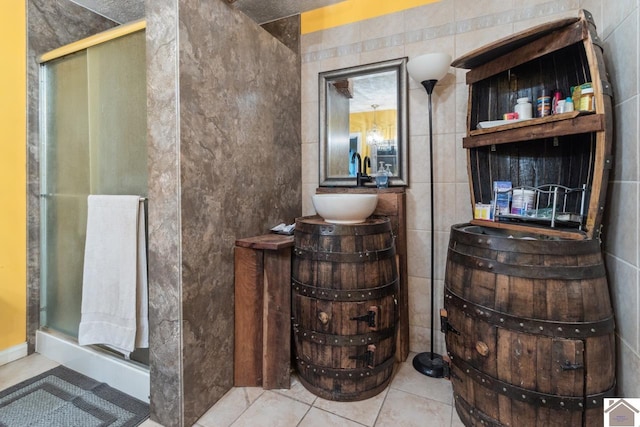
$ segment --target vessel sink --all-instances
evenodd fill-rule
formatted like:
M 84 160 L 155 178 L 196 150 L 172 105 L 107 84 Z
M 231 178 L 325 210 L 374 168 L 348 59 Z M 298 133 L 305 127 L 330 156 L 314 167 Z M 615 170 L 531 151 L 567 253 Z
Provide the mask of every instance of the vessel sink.
M 338 224 L 355 224 L 364 222 L 374 211 L 377 205 L 377 194 L 363 194 L 345 193 L 343 194 L 317 194 L 313 195 L 312 199 L 315 210 L 326 222 Z

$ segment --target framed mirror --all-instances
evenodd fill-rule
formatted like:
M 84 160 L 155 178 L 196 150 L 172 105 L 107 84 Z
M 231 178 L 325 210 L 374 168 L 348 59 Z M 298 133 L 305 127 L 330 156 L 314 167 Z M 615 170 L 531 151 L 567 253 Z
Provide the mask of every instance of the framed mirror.
M 364 163 L 365 157 L 369 159 L 371 167 L 366 167 L 366 173 L 372 176 L 372 180 L 366 186 L 375 186 L 375 176 L 380 166 L 390 172 L 389 186 L 408 186 L 407 134 L 407 74 L 406 69 L 407 57 L 398 59 L 319 73 L 319 117 L 320 133 L 319 156 L 320 160 L 319 167 L 320 186 L 356 186 L 357 160 L 352 163 L 353 153 L 358 153 Z

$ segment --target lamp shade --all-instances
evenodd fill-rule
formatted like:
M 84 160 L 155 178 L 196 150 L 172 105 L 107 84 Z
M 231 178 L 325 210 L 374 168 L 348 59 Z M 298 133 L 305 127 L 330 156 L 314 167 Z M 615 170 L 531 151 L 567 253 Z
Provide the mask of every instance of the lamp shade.
M 431 80 L 439 80 L 446 75 L 452 59 L 450 55 L 445 53 L 429 53 L 411 59 L 407 64 L 407 70 L 410 76 L 419 83 Z

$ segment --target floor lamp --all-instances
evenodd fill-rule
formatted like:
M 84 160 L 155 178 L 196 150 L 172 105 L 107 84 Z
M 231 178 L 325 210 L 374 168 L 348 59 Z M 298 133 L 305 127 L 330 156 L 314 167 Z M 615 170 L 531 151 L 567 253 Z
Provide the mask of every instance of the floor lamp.
M 430 227 L 431 231 L 430 254 L 431 319 L 430 352 L 420 353 L 413 358 L 413 365 L 416 370 L 425 375 L 436 378 L 442 378 L 444 365 L 442 356 L 434 353 L 434 236 L 435 232 L 434 225 L 434 194 L 433 149 L 432 106 L 432 94 L 437 81 L 441 79 L 447 74 L 451 61 L 451 56 L 444 53 L 432 53 L 419 56 L 412 59 L 407 63 L 407 70 L 412 79 L 422 84 L 427 91 L 428 101 L 429 143 L 430 162 L 429 166 L 430 174 Z

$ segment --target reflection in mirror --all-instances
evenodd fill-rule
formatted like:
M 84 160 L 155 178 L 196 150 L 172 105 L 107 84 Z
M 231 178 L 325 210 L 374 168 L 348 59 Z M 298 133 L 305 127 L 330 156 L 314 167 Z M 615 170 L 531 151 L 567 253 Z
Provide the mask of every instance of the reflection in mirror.
M 398 59 L 321 73 L 319 77 L 320 93 L 320 186 L 356 186 L 357 162 L 350 162 L 354 153 L 358 153 L 363 160 L 367 157 L 372 165 L 361 172 L 374 176 L 380 168 L 387 170 L 390 176 L 389 184 L 397 186 L 408 185 L 407 150 L 407 97 L 406 58 Z M 368 186 L 375 186 L 375 180 L 372 179 Z

